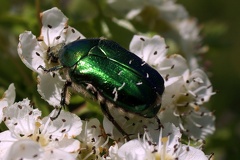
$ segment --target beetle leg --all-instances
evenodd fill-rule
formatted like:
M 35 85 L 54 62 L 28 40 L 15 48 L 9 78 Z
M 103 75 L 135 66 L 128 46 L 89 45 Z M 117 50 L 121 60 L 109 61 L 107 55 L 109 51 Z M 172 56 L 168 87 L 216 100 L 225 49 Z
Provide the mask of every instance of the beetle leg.
M 57 110 L 58 108 L 58 112 L 56 116 L 55 117 L 51 117 L 51 120 L 55 120 L 59 116 L 62 109 L 65 105 L 66 104 L 66 100 L 67 88 L 71 86 L 72 82 L 70 81 L 66 81 L 62 89 L 61 96 L 60 107 L 56 108 Z
M 59 70 L 63 68 L 63 66 L 57 66 L 47 69 L 41 65 L 36 69 L 42 68 L 41 69 L 45 72 L 51 72 Z
M 56 116 L 52 117 L 49 118 L 52 120 L 52 121 L 58 118 L 62 109 L 62 106 L 56 108 L 58 111 Z
M 67 81 L 66 80 L 62 90 L 61 95 L 61 99 L 60 104 L 61 106 L 65 106 L 66 102 L 67 88 L 71 86 L 72 84 L 72 82 L 68 80 Z
M 164 128 L 164 126 L 162 125 L 160 120 L 157 115 L 155 117 L 157 121 L 158 125 L 158 128 L 155 130 L 161 130 L 159 129 Z
M 113 124 L 124 137 L 125 135 L 128 142 L 130 140 L 129 136 L 131 136 L 125 132 L 119 124 L 115 121 L 108 108 L 108 106 L 104 103 L 100 103 L 100 104 L 102 111 L 104 114 Z

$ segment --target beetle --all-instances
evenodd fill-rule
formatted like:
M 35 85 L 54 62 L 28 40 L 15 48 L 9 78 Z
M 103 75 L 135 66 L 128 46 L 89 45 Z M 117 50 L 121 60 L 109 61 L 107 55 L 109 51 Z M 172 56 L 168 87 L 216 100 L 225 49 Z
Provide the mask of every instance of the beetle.
M 162 77 L 158 72 L 136 55 L 125 49 L 117 43 L 113 41 L 100 38 L 94 39 L 81 39 L 65 45 L 61 44 L 58 52 L 49 54 L 49 55 L 54 61 L 58 60 L 59 64 L 57 66 L 47 69 L 42 66 L 38 66 L 46 72 L 52 72 L 58 70 L 64 70 L 67 78 L 66 82 L 62 90 L 61 103 L 60 101 L 61 107 L 65 105 L 67 89 L 68 87 L 72 87 L 79 93 L 85 97 L 89 97 L 98 101 L 104 114 L 116 127 L 121 133 L 129 139 L 128 135 L 114 119 L 109 110 L 110 107 L 116 107 L 128 112 L 147 118 L 151 118 L 156 117 L 159 124 L 160 122 L 156 115 L 161 107 L 161 100 L 164 89 L 164 81 Z

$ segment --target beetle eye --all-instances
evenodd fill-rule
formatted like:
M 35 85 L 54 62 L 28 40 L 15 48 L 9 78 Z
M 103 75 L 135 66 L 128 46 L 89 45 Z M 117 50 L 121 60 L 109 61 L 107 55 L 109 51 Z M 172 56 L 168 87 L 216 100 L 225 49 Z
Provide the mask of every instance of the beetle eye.
M 53 63 L 57 63 L 58 61 L 58 55 L 53 53 L 54 52 L 50 52 L 48 55 L 48 60 Z

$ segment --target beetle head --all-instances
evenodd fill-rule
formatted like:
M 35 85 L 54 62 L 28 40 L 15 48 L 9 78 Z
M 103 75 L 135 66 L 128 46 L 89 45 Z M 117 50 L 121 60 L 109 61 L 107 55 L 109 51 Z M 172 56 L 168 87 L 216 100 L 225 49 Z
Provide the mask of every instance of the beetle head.
M 59 52 L 65 45 L 65 43 L 60 43 L 55 46 L 51 47 L 48 48 L 47 53 L 47 58 L 49 62 L 54 63 L 58 63 L 59 57 Z

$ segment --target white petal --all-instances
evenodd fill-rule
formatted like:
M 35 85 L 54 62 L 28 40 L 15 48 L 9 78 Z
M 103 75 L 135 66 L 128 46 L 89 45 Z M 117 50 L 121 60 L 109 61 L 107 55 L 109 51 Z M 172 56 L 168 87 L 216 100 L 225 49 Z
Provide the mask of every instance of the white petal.
M 146 37 L 142 36 L 135 35 L 130 43 L 130 51 L 134 53 L 141 58 L 150 65 L 152 66 L 156 66 L 161 62 L 167 51 L 167 47 L 163 38 L 159 36 L 156 35 L 151 38 Z
M 165 123 L 163 124 L 164 128 L 162 130 L 162 137 L 168 137 L 168 147 L 170 147 L 174 148 L 174 145 L 179 144 L 179 139 L 181 138 L 182 134 L 180 133 L 180 129 L 173 124 L 168 122 L 169 123 Z
M 79 117 L 76 115 L 69 112 L 65 111 L 62 110 L 58 118 L 52 121 L 50 119 L 48 115 L 48 117 L 44 117 L 42 121 L 43 121 L 43 124 L 41 128 L 41 132 L 47 134 L 51 135 L 53 140 L 54 139 L 57 138 L 57 139 L 65 137 L 70 138 L 71 138 L 75 137 L 81 133 L 82 129 L 82 123 Z M 56 112 L 54 111 L 50 114 L 51 116 L 53 112 Z
M 129 11 L 126 15 L 126 19 L 129 19 L 130 20 L 134 18 L 139 14 L 141 13 L 142 9 L 143 8 L 136 8 L 138 9 L 133 9 Z
M 1 157 L 5 156 L 7 151 L 13 143 L 17 140 L 16 137 L 12 137 L 14 136 L 8 129 L 7 131 L 1 132 L 0 135 L 0 143 L 1 141 L 0 146 L 0 157 Z
M 108 5 L 113 9 L 117 11 L 118 13 L 123 15 L 123 16 L 127 15 L 131 16 L 128 18 L 132 18 L 131 14 L 129 12 L 133 11 L 134 10 L 139 10 L 139 12 L 141 11 L 144 6 L 144 5 L 146 1 L 141 0 L 135 1 L 137 0 L 120 0 L 122 1 L 116 0 L 107 0 Z M 135 13 L 134 15 L 136 15 Z
M 198 112 L 194 112 L 190 114 L 192 115 L 187 116 L 185 120 L 186 122 L 184 126 L 188 129 L 188 133 L 196 139 L 205 139 L 206 137 L 207 136 L 213 134 L 215 130 L 215 116 L 209 111 L 205 108 L 204 107 L 200 107 L 200 109 Z
M 189 16 L 185 8 L 181 5 L 177 4 L 173 1 L 169 1 L 164 1 L 162 5 L 158 7 L 160 15 L 176 32 L 178 34 L 181 47 L 188 60 L 191 69 L 195 69 L 198 68 L 198 65 L 196 57 L 194 54 L 197 53 L 204 51 L 203 47 L 199 47 L 201 44 L 201 38 L 199 35 L 199 29 L 197 25 L 196 20 L 192 18 L 189 18 Z
M 177 23 L 179 24 L 175 26 L 179 27 L 179 31 L 183 39 L 188 40 L 193 40 L 191 41 L 198 40 L 199 38 L 199 28 L 198 28 L 196 19 L 186 19 L 182 21 L 180 22 L 182 23 Z
M 12 84 L 14 83 L 10 84 L 8 88 L 4 93 L 3 97 L 2 97 L 1 101 L 4 100 L 6 100 L 8 104 L 8 106 L 13 104 L 15 100 L 16 95 L 15 88 L 14 84 Z
M 160 6 L 159 4 L 158 8 L 160 12 L 161 13 L 159 13 L 162 18 L 169 22 L 179 21 L 179 20 L 183 19 L 188 18 L 188 14 L 185 8 L 181 5 L 175 3 L 175 0 L 167 0 L 169 1 L 164 1 Z
M 135 28 L 130 22 L 130 21 L 123 19 L 118 19 L 114 17 L 113 17 L 112 21 L 116 23 L 118 25 L 134 33 L 136 33 L 137 32 Z
M 109 151 L 109 155 L 111 159 L 117 159 L 117 155 L 118 151 L 119 147 L 118 149 L 118 144 L 114 144 L 113 146 L 110 146 Z
M 83 121 L 83 129 L 81 133 L 77 138 L 80 140 L 81 144 L 81 148 L 82 152 L 79 154 L 80 158 L 85 159 L 89 159 L 96 156 L 100 156 L 101 155 L 103 150 L 106 146 L 108 143 L 109 138 L 104 136 L 106 135 L 103 133 L 102 127 L 98 119 L 94 118 L 87 121 Z
M 59 74 L 55 74 L 55 76 L 52 76 L 51 73 L 45 73 L 47 74 L 42 74 L 38 75 L 38 82 L 37 89 L 39 93 L 42 97 L 45 100 L 51 105 L 55 107 L 58 106 L 60 106 L 61 96 L 62 89 L 64 85 L 65 81 L 63 80 Z
M 40 47 L 39 43 L 34 35 L 29 31 L 26 31 L 19 36 L 18 52 L 19 56 L 25 65 L 30 69 L 36 72 L 40 73 L 44 72 L 40 69 L 37 68 L 41 65 L 44 67 L 45 67 L 45 65 L 44 59 L 45 55 L 44 50 Z
M 172 112 L 174 112 L 173 108 L 174 109 L 173 107 L 162 105 L 162 108 L 164 108 L 164 110 L 160 112 L 159 112 L 158 116 L 159 116 L 162 123 L 166 123 L 168 122 L 172 123 L 176 126 L 179 126 L 179 117 L 178 117 Z M 171 103 L 170 101 L 169 103 Z M 163 98 L 164 100 L 164 97 Z
M 75 41 L 79 39 L 84 39 L 85 37 L 79 32 L 74 28 L 70 26 L 68 26 L 66 34 L 65 43 L 67 44 L 71 42 Z
M 47 45 L 51 47 L 63 42 L 65 37 L 64 32 L 66 32 L 64 28 L 68 25 L 67 24 L 68 18 L 57 8 L 55 7 L 46 11 L 41 14 L 42 21 L 42 25 L 41 36 L 42 36 L 44 41 Z M 59 37 L 60 35 L 60 38 L 56 38 Z
M 92 138 L 96 138 L 94 139 L 98 138 L 99 135 L 101 135 L 101 130 L 100 125 L 101 125 L 98 119 L 94 118 L 92 119 L 91 119 L 88 121 L 83 121 L 83 123 L 82 127 L 83 131 L 81 133 L 78 137 L 78 139 L 80 139 L 82 141 L 87 141 L 91 142 Z
M 119 131 L 115 131 L 116 129 L 112 122 L 110 121 L 109 120 L 106 116 L 104 116 L 103 123 L 103 127 L 106 133 L 112 136 L 110 136 L 113 140 L 114 138 L 117 139 L 117 138 L 114 137 L 121 137 L 122 136 L 120 132 Z M 124 124 L 123 121 L 122 124 Z
M 82 127 L 83 129 L 81 133 L 77 138 L 81 141 L 81 145 L 83 148 L 87 146 L 95 146 L 96 150 L 95 148 L 96 155 L 100 153 L 100 148 L 105 147 L 106 143 L 107 141 L 108 143 L 108 138 L 104 138 L 106 137 L 100 135 L 103 135 L 102 130 L 101 124 L 100 123 L 98 119 L 94 118 L 87 121 L 83 121 L 83 125 Z M 87 155 L 80 155 L 84 157 Z M 90 151 L 91 153 L 91 150 Z
M 60 159 L 65 160 L 76 160 L 75 156 L 74 156 L 71 154 L 58 149 L 51 149 L 53 150 L 49 150 L 44 153 L 44 158 L 42 159 L 47 160 L 59 160 L 57 159 L 62 160 Z
M 199 35 L 200 30 L 199 29 L 197 25 L 197 21 L 195 19 L 191 18 L 186 18 L 174 24 L 174 25 L 177 29 L 178 33 L 179 31 L 181 45 L 182 49 L 188 60 L 191 69 L 195 69 L 198 68 L 198 64 L 197 62 L 196 55 L 194 54 L 204 52 L 205 49 L 206 51 L 206 47 L 202 47 L 201 44 L 201 38 Z
M 52 160 L 59 159 L 69 159 L 67 158 L 73 159 L 77 157 L 80 149 L 80 142 L 78 140 L 65 138 L 60 141 L 56 141 L 52 143 L 48 143 L 50 144 L 43 149 L 45 149 L 45 153 L 44 158 L 47 159 L 54 159 Z
M 187 84 L 187 89 L 188 89 L 193 92 L 194 92 L 195 95 L 197 95 L 197 103 L 199 104 L 203 104 L 201 103 L 209 101 L 210 97 L 214 94 L 212 91 L 212 86 L 210 80 L 209 80 L 207 75 L 202 71 L 203 70 L 197 69 L 193 71 L 192 72 L 189 78 L 187 79 L 191 81 L 189 82 L 191 83 Z
M 59 150 L 64 151 L 68 153 L 72 153 L 70 154 L 75 155 L 74 157 L 75 157 L 78 155 L 80 148 L 80 143 L 79 141 L 74 139 L 69 139 L 65 138 L 59 142 L 58 145 L 59 145 L 58 148 Z
M 2 121 L 4 116 L 3 115 L 3 108 L 7 107 L 8 105 L 7 101 L 0 101 L 0 124 Z
M 34 133 L 36 126 L 36 122 L 41 115 L 41 112 L 37 109 L 33 109 L 31 105 L 30 106 L 30 102 L 28 99 L 24 99 L 24 100 L 14 104 L 8 107 L 4 108 L 3 112 L 4 112 L 5 119 L 5 123 L 10 130 L 19 135 L 23 135 L 27 136 L 33 133 Z
M 19 159 L 34 160 L 38 160 L 42 158 L 42 155 L 43 151 L 39 144 L 37 142 L 30 140 L 23 139 L 25 140 L 20 140 L 14 143 L 13 144 L 9 149 L 7 155 L 6 154 L 6 159 Z
M 141 142 L 138 140 L 132 140 L 126 143 L 122 146 L 120 147 L 118 151 L 118 155 L 121 159 L 126 160 L 146 160 L 147 156 L 146 158 L 146 151 L 143 147 Z
M 182 154 L 179 155 L 178 159 L 181 160 L 208 160 L 207 156 L 199 149 L 189 146 L 184 145 L 181 149 Z
M 177 100 L 181 94 L 186 93 L 187 93 L 187 90 L 183 87 L 185 83 L 183 79 L 183 77 L 176 77 L 176 80 L 174 80 L 174 83 L 169 84 L 170 85 L 166 84 L 165 85 L 165 89 L 162 99 L 162 107 L 167 108 L 172 106 L 173 104 L 175 107 L 176 103 L 175 105 L 176 102 L 176 98 Z M 171 79 L 173 79 L 172 77 Z M 168 81 L 166 82 L 168 83 Z
M 165 87 L 169 86 L 170 85 L 179 79 L 178 77 L 182 76 L 189 73 L 189 71 L 186 60 L 180 55 L 175 54 L 168 57 L 165 57 L 162 61 L 157 67 L 156 70 L 161 74 L 165 81 Z
M 3 118 L 3 108 L 13 104 L 15 100 L 16 95 L 15 91 L 15 87 L 13 83 L 11 84 L 10 84 L 8 88 L 4 93 L 2 99 L 0 101 L 0 123 L 2 122 Z

